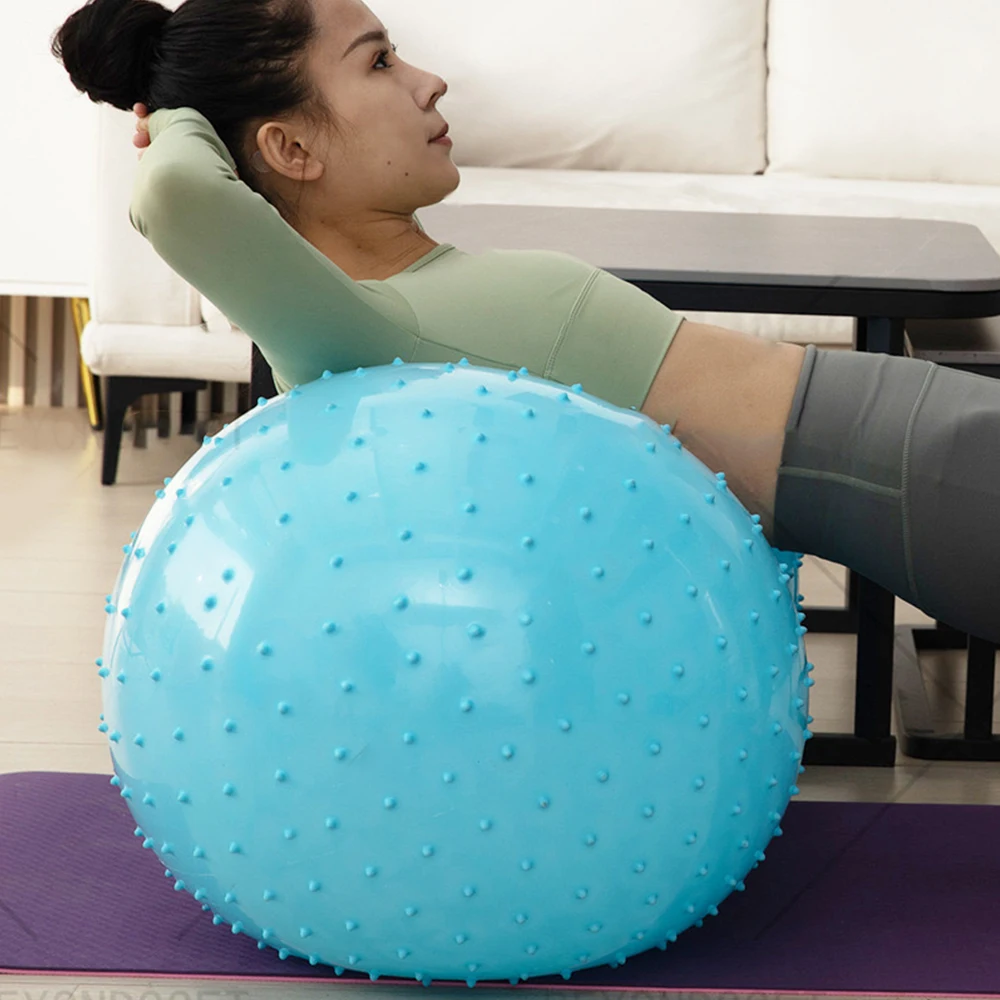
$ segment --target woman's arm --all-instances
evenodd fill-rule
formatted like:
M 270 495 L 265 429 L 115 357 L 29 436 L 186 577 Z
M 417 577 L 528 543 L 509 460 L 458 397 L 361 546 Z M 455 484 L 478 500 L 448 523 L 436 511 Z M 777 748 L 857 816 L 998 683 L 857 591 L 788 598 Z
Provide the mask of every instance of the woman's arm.
M 389 287 L 376 289 L 357 283 L 293 229 L 270 203 L 238 179 L 234 161 L 209 121 L 193 108 L 161 109 L 148 118 L 151 143 L 140 161 L 130 209 L 130 221 L 165 261 L 255 341 L 275 371 L 288 385 L 310 381 L 327 369 L 336 372 L 391 362 L 397 355 L 407 361 L 417 339 L 417 322 L 408 304 Z

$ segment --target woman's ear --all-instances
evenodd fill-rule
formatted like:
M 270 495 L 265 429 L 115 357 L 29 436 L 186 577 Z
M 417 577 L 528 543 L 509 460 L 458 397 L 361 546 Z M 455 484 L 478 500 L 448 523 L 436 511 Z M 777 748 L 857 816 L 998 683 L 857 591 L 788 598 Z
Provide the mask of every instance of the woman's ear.
M 269 122 L 259 127 L 256 135 L 257 149 L 251 157 L 251 164 L 260 172 L 275 172 L 296 181 L 317 181 L 324 173 L 324 163 L 311 152 L 312 142 L 307 139 L 308 147 L 295 137 L 301 130 L 297 127 L 283 122 Z

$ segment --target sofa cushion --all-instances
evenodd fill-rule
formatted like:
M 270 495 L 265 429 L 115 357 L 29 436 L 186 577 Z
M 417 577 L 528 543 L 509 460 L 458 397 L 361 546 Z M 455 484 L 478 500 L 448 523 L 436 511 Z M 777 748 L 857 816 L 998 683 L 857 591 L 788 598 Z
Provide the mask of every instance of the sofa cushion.
M 241 331 L 207 333 L 201 325 L 187 326 L 164 326 L 148 324 L 109 323 L 92 320 L 85 326 L 81 340 L 81 357 L 95 375 L 193 378 L 223 382 L 250 382 L 252 341 Z
M 450 89 L 437 108 L 451 126 L 454 163 L 477 166 L 752 174 L 764 169 L 766 0 L 616 0 L 612 5 L 571 0 L 510 0 L 490 4 L 458 0 L 380 0 L 372 6 L 405 61 L 443 77 Z
M 768 171 L 826 177 L 1000 185 L 1000 118 L 996 107 L 1000 86 L 1000 1 L 990 0 L 771 0 L 768 41 Z

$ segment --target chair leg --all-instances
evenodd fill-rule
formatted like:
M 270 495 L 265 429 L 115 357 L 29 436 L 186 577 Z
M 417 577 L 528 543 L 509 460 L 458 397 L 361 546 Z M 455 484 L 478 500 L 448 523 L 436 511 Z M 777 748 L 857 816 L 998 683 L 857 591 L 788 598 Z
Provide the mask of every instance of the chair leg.
M 116 479 L 125 415 L 132 400 L 127 384 L 127 380 L 112 376 L 106 378 L 106 389 L 103 454 L 102 475 L 101 481 L 103 485 L 113 485 Z
M 144 396 L 135 399 L 131 408 L 134 418 L 134 428 L 133 447 L 139 449 L 145 449 L 147 445 L 146 430 L 149 425 L 147 410 L 147 402 Z
M 157 410 L 156 414 L 157 424 L 157 436 L 160 438 L 169 438 L 171 430 L 171 417 L 170 410 L 171 394 L 167 393 L 162 393 L 157 395 Z
M 207 386 L 206 380 L 131 376 L 106 376 L 106 412 L 102 475 L 102 485 L 111 485 L 115 482 L 126 412 L 131 404 L 145 395 L 162 393 L 181 392 L 193 402 L 197 392 Z M 145 419 L 141 407 L 136 407 L 135 422 L 137 431 L 145 440 Z
M 190 435 L 194 433 L 196 418 L 197 394 L 194 390 L 182 393 L 181 418 L 180 434 L 185 435 Z

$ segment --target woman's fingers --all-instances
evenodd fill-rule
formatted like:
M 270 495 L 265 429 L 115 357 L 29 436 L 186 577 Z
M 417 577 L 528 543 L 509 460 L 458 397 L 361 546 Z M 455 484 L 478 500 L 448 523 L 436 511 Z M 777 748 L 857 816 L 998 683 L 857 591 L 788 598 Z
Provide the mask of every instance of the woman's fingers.
M 146 105 L 140 102 L 133 104 L 133 110 L 137 117 L 137 121 L 135 127 L 135 131 L 132 138 L 133 145 L 139 150 L 138 157 L 141 161 L 144 149 L 148 147 L 151 141 L 148 129 L 148 109 Z
M 133 112 L 137 115 L 137 120 L 132 140 L 134 146 L 139 149 L 138 158 L 141 161 L 144 149 L 150 145 L 151 141 L 148 129 L 148 108 L 143 102 L 136 102 L 133 106 Z

